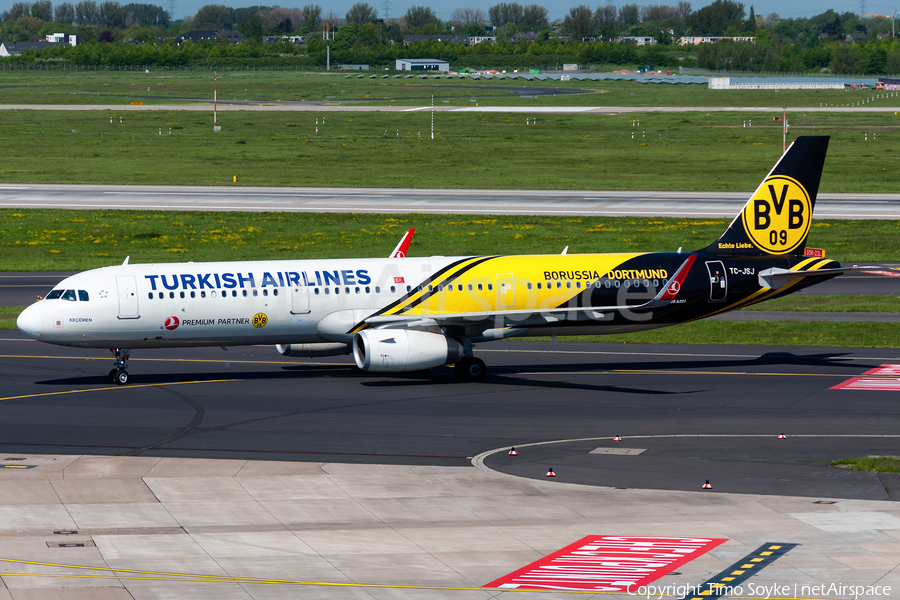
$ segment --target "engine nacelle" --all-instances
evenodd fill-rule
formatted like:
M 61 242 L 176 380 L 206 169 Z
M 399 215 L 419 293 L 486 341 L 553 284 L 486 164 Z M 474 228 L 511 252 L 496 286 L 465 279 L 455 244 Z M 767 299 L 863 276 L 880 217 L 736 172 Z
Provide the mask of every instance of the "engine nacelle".
M 462 345 L 457 341 L 442 334 L 408 329 L 381 329 L 379 330 L 365 330 L 356 334 L 353 340 L 353 354 L 357 366 L 364 371 L 379 373 L 386 372 L 399 372 L 423 370 L 458 362 L 464 355 Z
M 278 353 L 284 356 L 297 357 L 315 357 L 332 356 L 345 354 L 349 354 L 351 350 L 350 344 L 328 342 L 330 343 L 312 343 L 290 344 L 279 344 L 275 346 Z

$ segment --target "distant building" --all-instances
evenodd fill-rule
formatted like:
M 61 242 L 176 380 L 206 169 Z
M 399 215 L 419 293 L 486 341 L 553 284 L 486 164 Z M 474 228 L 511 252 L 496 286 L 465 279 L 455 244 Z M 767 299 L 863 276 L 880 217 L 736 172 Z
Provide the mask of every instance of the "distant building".
M 434 35 L 404 35 L 403 39 L 405 43 L 409 43 L 432 40 L 439 42 L 462 43 L 465 45 L 469 45 L 470 36 L 466 35 L 440 34 Z
M 244 36 L 240 32 L 228 30 L 194 30 L 176 37 L 176 43 L 180 45 L 184 41 L 189 40 L 193 42 L 197 42 L 203 40 L 217 40 L 220 36 L 227 39 L 228 43 L 237 43 L 243 40 Z
M 450 72 L 449 62 L 437 59 L 396 59 L 396 70 L 401 71 L 437 71 Z
M 682 36 L 679 41 L 679 45 L 698 45 L 702 43 L 713 43 L 725 40 L 729 40 L 737 42 L 746 42 L 755 43 L 755 36 Z
M 638 46 L 656 45 L 657 41 L 654 37 L 648 36 L 621 36 L 623 37 L 618 37 L 614 40 L 619 43 L 629 41 L 634 42 Z
M 339 70 L 369 70 L 370 66 L 367 64 L 342 64 L 335 67 Z
M 37 42 L 3 42 L 0 46 L 0 57 L 6 57 L 21 54 L 29 50 L 39 50 L 60 45 L 59 43 L 43 41 Z
M 57 33 L 52 34 L 45 35 L 45 41 L 53 43 L 60 43 L 67 44 L 71 46 L 75 46 L 79 44 L 82 39 L 78 36 L 73 34 Z
M 516 44 L 520 39 L 524 39 L 528 41 L 536 41 L 537 36 L 537 32 L 520 32 L 508 39 L 508 43 Z

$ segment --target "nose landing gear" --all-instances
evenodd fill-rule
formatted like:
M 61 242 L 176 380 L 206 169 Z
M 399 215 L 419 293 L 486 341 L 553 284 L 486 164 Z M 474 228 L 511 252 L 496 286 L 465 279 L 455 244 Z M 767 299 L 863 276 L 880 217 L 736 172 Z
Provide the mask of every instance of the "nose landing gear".
M 110 383 L 121 385 L 127 384 L 129 380 L 129 376 L 127 372 L 127 361 L 130 355 L 130 351 L 127 349 L 117 349 L 111 349 L 116 358 L 116 366 L 108 374 L 108 379 Z

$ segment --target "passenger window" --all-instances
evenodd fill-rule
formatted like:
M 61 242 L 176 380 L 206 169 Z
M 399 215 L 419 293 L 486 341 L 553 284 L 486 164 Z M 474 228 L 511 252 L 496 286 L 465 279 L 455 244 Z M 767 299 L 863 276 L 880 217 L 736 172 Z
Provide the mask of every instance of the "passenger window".
M 655 288 L 659 286 L 659 283 L 657 279 L 654 279 L 653 282 L 653 287 Z
M 258 290 L 254 289 L 252 290 L 252 294 L 254 297 L 258 296 Z
M 153 298 L 154 297 L 152 292 L 151 291 L 148 295 L 149 299 L 152 300 Z
M 319 288 L 314 288 L 314 295 L 319 295 L 320 291 L 319 293 Z
M 492 284 L 488 284 L 488 286 L 487 286 L 489 291 L 492 291 L 493 287 L 492 288 Z
M 201 297 L 202 298 L 206 298 L 206 293 L 205 291 L 201 291 L 200 295 Z
M 169 295 L 170 299 L 174 299 L 175 295 L 174 292 L 169 292 Z
M 611 283 L 608 279 L 604 284 L 606 288 L 610 288 L 611 287 Z
M 248 293 L 246 289 L 242 290 L 242 295 L 245 297 L 249 296 L 248 295 Z
M 326 287 L 325 286 L 324 291 L 325 295 L 329 295 L 330 291 L 329 292 L 330 288 Z
M 381 287 L 377 286 L 375 288 L 375 294 L 380 293 L 380 288 Z M 367 290 L 368 292 L 368 287 Z
M 89 301 L 89 296 L 87 291 L 83 290 L 78 290 L 78 293 L 79 301 Z
M 463 286 L 464 285 L 460 284 L 457 286 L 457 290 L 459 291 L 463 291 Z
M 472 291 L 473 290 L 473 286 L 472 284 L 468 284 L 468 291 Z
M 561 289 L 562 285 L 561 281 L 556 283 L 556 288 L 559 289 Z
M 581 289 L 581 284 L 579 280 L 577 283 L 576 281 L 576 288 Z
M 532 284 L 533 283 L 529 282 L 527 284 L 527 289 L 530 290 L 532 289 Z
M 216 298 L 217 296 L 217 292 L 215 291 L 210 292 L 211 298 Z
M 483 289 L 483 285 L 481 284 L 477 284 L 477 289 L 480 291 L 484 290 Z
M 428 285 L 427 288 L 428 286 L 428 291 L 431 292 L 433 291 L 433 289 L 432 285 Z
M 649 287 L 650 285 L 650 284 L 649 280 L 644 279 L 643 282 L 644 287 Z
M 358 294 L 360 293 L 360 288 L 358 287 L 355 288 L 355 293 Z
M 542 289 L 542 283 L 538 282 L 536 285 L 537 289 Z
M 615 287 L 618 288 L 620 287 L 620 283 L 617 279 L 614 283 Z
M 567 288 L 570 289 L 571 289 L 572 285 L 572 282 L 570 281 L 566 283 Z
M 52 290 L 46 297 L 46 299 L 56 299 L 60 298 L 63 292 L 63 290 Z
M 277 296 L 278 294 L 278 289 L 273 289 L 273 296 Z
M 163 292 L 159 292 L 158 294 L 158 298 L 161 299 L 165 298 L 164 297 L 164 293 Z
M 183 291 L 181 291 L 179 295 L 180 295 L 180 298 L 185 298 L 185 292 Z
M 269 290 L 265 289 L 263 291 L 263 296 L 268 296 L 268 291 Z
M 232 297 L 237 297 L 237 290 L 232 290 Z M 246 295 L 246 291 L 244 291 L 244 295 Z
M 345 292 L 346 294 L 350 294 L 350 289 L 349 287 L 345 287 Z
M 624 287 L 627 288 L 630 286 L 630 281 L 626 280 L 624 282 Z
M 340 294 L 340 288 L 338 287 L 335 288 L 335 293 L 336 295 Z
M 62 298 L 62 300 L 75 301 L 76 301 L 76 295 L 75 290 L 67 290 L 63 293 Z
M 365 288 L 365 293 L 370 293 L 370 288 L 371 287 L 367 286 Z
M 390 289 L 391 293 L 395 293 L 396 289 L 395 290 L 395 286 L 391 286 Z
M 190 292 L 190 297 L 193 298 L 197 297 L 196 296 L 195 292 L 193 291 Z

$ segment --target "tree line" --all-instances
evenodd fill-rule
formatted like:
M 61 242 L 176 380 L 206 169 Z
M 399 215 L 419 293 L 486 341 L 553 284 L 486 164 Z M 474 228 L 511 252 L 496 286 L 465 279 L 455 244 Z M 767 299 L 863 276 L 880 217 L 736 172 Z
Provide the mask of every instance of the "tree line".
M 260 6 L 233 8 L 222 5 L 204 5 L 194 15 L 174 21 L 162 7 L 149 4 L 120 4 L 112 0 L 53 4 L 51 0 L 16 3 L 1 16 L 0 41 L 24 41 L 51 33 L 75 33 L 88 43 L 78 48 L 50 48 L 39 54 L 14 57 L 4 60 L 22 62 L 48 60 L 72 64 L 142 65 L 229 64 L 301 64 L 313 67 L 325 63 L 326 43 L 320 38 L 323 24 L 337 27 L 331 46 L 332 62 L 390 66 L 396 58 L 437 58 L 454 62 L 454 66 L 515 68 L 575 61 L 583 65 L 632 66 L 640 63 L 669 68 L 679 66 L 754 71 L 900 73 L 900 43 L 890 35 L 890 20 L 828 10 L 811 18 L 784 19 L 773 13 L 763 16 L 733 0 L 718 0 L 696 11 L 684 0 L 672 5 L 575 6 L 560 20 L 550 21 L 545 6 L 501 2 L 484 11 L 476 8 L 457 8 L 445 23 L 427 6 L 411 6 L 400 18 L 381 18 L 375 6 L 359 1 L 343 15 L 327 12 L 317 3 L 295 8 Z M 174 38 L 192 29 L 240 31 L 247 39 L 238 45 L 228 45 L 223 39 L 175 45 Z M 431 40 L 405 44 L 404 34 L 445 34 L 449 33 L 492 37 L 496 39 L 472 46 Z M 684 35 L 753 36 L 756 43 L 726 42 L 681 47 L 676 43 Z M 305 44 L 262 44 L 263 37 L 290 35 L 306 36 Z M 632 43 L 614 41 L 621 36 L 653 37 L 658 44 L 639 47 Z M 508 40 L 522 32 L 530 34 L 513 43 Z

